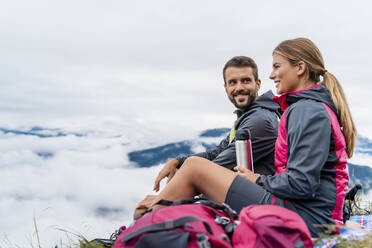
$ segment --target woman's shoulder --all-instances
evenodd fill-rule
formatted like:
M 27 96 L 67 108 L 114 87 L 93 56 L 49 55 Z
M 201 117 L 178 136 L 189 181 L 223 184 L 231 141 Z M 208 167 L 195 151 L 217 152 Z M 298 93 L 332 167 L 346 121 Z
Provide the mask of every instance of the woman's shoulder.
M 288 109 L 286 110 L 286 114 L 287 120 L 291 119 L 292 120 L 304 122 L 307 120 L 315 121 L 316 120 L 329 120 L 329 116 L 326 108 L 324 105 L 325 103 L 310 99 L 304 99 L 290 105 Z
M 311 99 L 302 99 L 294 103 L 289 106 L 286 112 L 299 111 L 321 111 L 321 112 L 326 110 L 324 106 L 325 103 Z

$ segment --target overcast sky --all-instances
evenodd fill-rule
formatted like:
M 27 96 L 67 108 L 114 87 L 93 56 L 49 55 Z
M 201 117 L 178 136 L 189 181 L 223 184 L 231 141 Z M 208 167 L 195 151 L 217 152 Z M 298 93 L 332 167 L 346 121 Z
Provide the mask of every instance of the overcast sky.
M 372 18 L 370 13 L 371 5 L 369 1 L 313 1 L 309 2 L 293 1 L 182 1 L 40 1 L 16 1 L 1 2 L 0 11 L 0 101 L 1 125 L 11 127 L 42 125 L 84 128 L 92 125 L 103 126 L 106 120 L 133 125 L 145 122 L 148 127 L 172 129 L 185 128 L 196 130 L 218 126 L 230 126 L 233 119 L 231 114 L 233 107 L 226 97 L 222 85 L 221 69 L 229 58 L 236 55 L 249 55 L 258 62 L 260 76 L 263 81 L 263 90 L 273 89 L 273 83 L 268 78 L 271 67 L 271 54 L 274 47 L 283 40 L 298 37 L 308 37 L 318 45 L 323 54 L 327 70 L 335 74 L 343 85 L 359 131 L 363 135 L 372 137 L 370 108 L 371 70 Z
M 79 231 L 81 218 L 88 219 L 93 230 L 100 230 L 97 236 L 109 233 L 122 222 L 105 222 L 89 215 L 107 194 L 118 189 L 116 184 L 102 184 L 94 195 L 91 190 L 103 175 L 115 182 L 126 176 L 126 188 L 145 173 L 139 191 L 146 192 L 145 186 L 151 186 L 155 168 L 145 172 L 119 169 L 129 162 L 124 155 L 127 151 L 194 137 L 196 133 L 207 128 L 228 127 L 232 125 L 234 108 L 225 95 L 221 70 L 226 60 L 237 55 L 246 55 L 255 59 L 259 67 L 259 74 L 263 82 L 261 93 L 274 87 L 268 76 L 271 70 L 272 51 L 277 44 L 286 39 L 307 37 L 314 41 L 322 52 L 327 70 L 335 75 L 343 85 L 359 134 L 372 138 L 371 91 L 372 45 L 371 16 L 372 3 L 368 1 L 201 1 L 126 1 L 70 0 L 58 1 L 45 0 L 21 1 L 15 0 L 0 2 L 0 127 L 24 130 L 34 125 L 95 134 L 79 139 L 73 137 L 46 139 L 1 135 L 0 178 L 9 187 L 0 189 L 0 208 L 10 224 L 0 225 L 0 231 L 16 238 L 23 223 L 32 231 L 32 211 L 41 212 L 50 206 L 54 207 L 54 217 L 40 219 L 47 225 L 75 226 Z M 139 196 L 128 190 L 109 207 L 121 206 L 123 199 L 133 199 L 123 210 L 130 212 Z M 46 161 L 34 154 L 37 150 L 49 150 L 56 156 Z M 18 199 L 31 194 L 26 204 Z M 82 176 L 88 170 L 88 175 Z

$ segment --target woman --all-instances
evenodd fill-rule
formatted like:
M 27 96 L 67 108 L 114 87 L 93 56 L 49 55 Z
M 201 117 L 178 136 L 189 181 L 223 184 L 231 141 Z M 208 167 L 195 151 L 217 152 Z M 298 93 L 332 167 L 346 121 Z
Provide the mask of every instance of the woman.
M 323 59 L 318 49 L 313 42 L 304 38 L 283 41 L 273 50 L 273 70 L 270 77 L 276 83 L 277 93 L 282 95 L 273 99 L 280 104 L 284 113 L 280 121 L 275 150 L 275 160 L 276 174 L 272 176 L 259 175 L 240 167 L 234 167 L 238 172 L 233 172 L 202 158 L 196 157 L 190 157 L 163 190 L 151 201 L 154 205 L 159 199 L 174 200 L 184 199 L 202 193 L 212 200 L 220 203 L 225 202 L 238 212 L 244 207 L 253 204 L 274 204 L 283 206 L 296 212 L 305 220 L 312 235 L 315 236 L 324 229 L 318 224 L 342 223 L 342 210 L 349 179 L 346 158 L 352 156 L 355 144 L 356 130 L 342 89 L 336 78 L 325 69 Z M 163 206 L 153 205 L 152 209 L 157 209 Z

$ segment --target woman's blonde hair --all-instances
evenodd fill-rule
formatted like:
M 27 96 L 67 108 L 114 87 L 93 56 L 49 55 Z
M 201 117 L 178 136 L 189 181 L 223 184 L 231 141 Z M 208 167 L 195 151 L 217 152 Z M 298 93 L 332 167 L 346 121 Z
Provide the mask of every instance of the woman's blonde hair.
M 287 40 L 282 42 L 274 49 L 273 53 L 276 53 L 288 59 L 288 60 L 292 65 L 296 65 L 302 60 L 306 65 L 306 73 L 305 77 L 314 82 L 319 82 L 322 75 L 323 81 L 319 83 L 323 85 L 329 90 L 339 116 L 343 133 L 345 137 L 347 154 L 349 158 L 352 157 L 356 141 L 356 130 L 349 107 L 342 88 L 336 77 L 325 69 L 323 58 L 319 50 L 313 42 L 306 38 L 295 38 L 297 39 Z

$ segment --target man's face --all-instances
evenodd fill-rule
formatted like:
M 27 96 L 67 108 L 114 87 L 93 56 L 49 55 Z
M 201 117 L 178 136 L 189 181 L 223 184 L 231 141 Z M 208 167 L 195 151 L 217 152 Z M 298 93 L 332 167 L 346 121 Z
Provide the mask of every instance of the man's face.
M 242 109 L 250 105 L 256 98 L 258 94 L 257 95 L 261 83 L 259 79 L 256 83 L 254 78 L 253 71 L 251 67 L 232 67 L 227 68 L 225 72 L 225 88 L 227 95 L 230 100 L 237 108 Z

